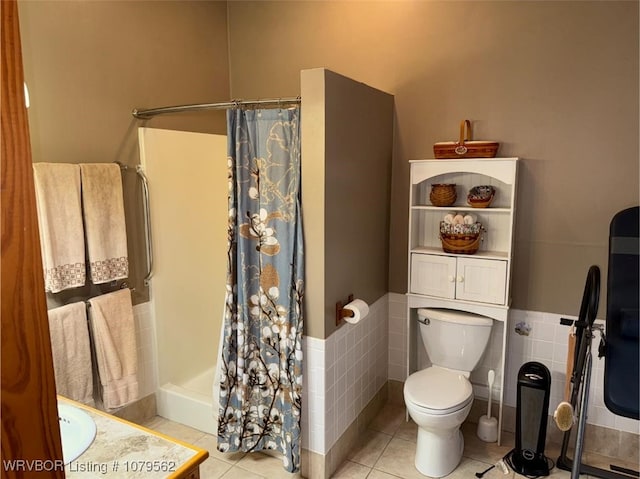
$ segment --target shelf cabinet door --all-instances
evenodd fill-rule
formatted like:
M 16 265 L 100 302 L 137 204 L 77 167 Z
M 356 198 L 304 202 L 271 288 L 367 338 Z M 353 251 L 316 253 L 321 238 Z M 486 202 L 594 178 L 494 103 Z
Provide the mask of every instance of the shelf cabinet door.
M 498 304 L 505 304 L 506 281 L 507 261 L 477 259 L 475 258 L 458 258 L 457 262 L 456 277 L 456 299 Z
M 412 254 L 411 258 L 411 292 L 414 293 L 453 299 L 455 296 L 456 285 L 455 281 L 456 277 L 456 258 L 436 255 L 418 254 Z

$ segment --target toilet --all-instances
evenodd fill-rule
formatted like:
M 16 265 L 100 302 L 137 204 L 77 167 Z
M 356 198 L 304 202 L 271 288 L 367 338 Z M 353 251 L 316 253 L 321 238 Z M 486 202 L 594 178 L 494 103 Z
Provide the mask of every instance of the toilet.
M 418 311 L 419 328 L 423 342 L 432 365 L 409 375 L 404 386 L 404 398 L 407 411 L 418 427 L 415 467 L 424 475 L 436 478 L 448 475 L 457 467 L 462 457 L 464 442 L 460 427 L 470 412 L 473 400 L 473 388 L 468 378 L 480 360 L 489 341 L 493 320 L 487 317 L 461 311 L 425 308 Z

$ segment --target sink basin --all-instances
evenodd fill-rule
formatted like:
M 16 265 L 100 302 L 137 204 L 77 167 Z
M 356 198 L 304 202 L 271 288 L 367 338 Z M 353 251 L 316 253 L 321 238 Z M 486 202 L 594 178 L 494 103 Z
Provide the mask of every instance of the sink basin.
M 91 444 L 95 438 L 97 429 L 94 421 L 86 412 L 79 408 L 58 401 L 58 414 L 60 427 L 64 465 L 68 464 L 78 458 Z

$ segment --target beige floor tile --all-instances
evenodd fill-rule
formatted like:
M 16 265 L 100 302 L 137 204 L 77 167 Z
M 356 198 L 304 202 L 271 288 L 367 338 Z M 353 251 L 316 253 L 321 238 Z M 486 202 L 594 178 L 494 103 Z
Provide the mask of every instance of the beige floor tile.
M 373 469 L 367 477 L 367 479 L 396 479 L 400 476 L 397 476 Z
M 396 437 L 413 442 L 417 442 L 417 426 L 413 420 L 409 418 L 409 421 L 403 421 L 395 432 L 394 437 Z
M 392 438 L 392 436 L 373 430 L 366 430 L 359 441 L 348 455 L 348 459 L 351 461 L 365 466 L 372 467 L 381 456 L 385 448 Z
M 222 479 L 263 479 L 266 477 L 235 466 L 232 466 L 222 477 Z
M 298 473 L 289 473 L 284 469 L 283 464 L 282 457 L 276 457 L 260 453 L 248 453 L 233 467 L 238 467 L 254 473 L 261 475 L 270 479 L 300 479 L 302 476 Z
M 224 453 L 217 450 L 217 437 L 213 436 L 209 434 L 205 434 L 204 436 L 194 443 L 194 445 L 200 447 L 209 451 L 210 456 L 230 464 L 236 464 L 247 453 L 241 452 L 234 452 Z
M 157 416 L 157 417 L 145 423 L 144 426 L 155 431 L 190 444 L 193 444 L 200 439 L 205 436 L 206 433 L 173 421 Z
M 571 472 L 562 470 L 554 467 L 550 472 L 549 476 L 546 476 L 550 479 L 570 479 L 571 475 Z
M 222 477 L 228 471 L 232 468 L 231 464 L 225 462 L 212 457 L 209 457 L 205 462 L 200 465 L 200 479 L 218 479 Z
M 331 477 L 334 479 L 364 479 L 368 477 L 371 468 L 349 461 L 345 461 Z
M 467 422 L 463 424 L 461 429 L 464 437 L 464 447 L 463 456 L 473 459 L 492 464 L 504 457 L 514 446 L 514 435 L 511 433 L 503 432 L 502 439 L 502 445 L 498 446 L 497 442 L 495 443 L 488 443 L 481 440 L 477 435 L 477 424 Z
M 387 403 L 381 410 L 369 426 L 368 428 L 391 435 L 393 436 L 400 426 L 405 420 L 405 408 L 401 405 L 391 404 Z
M 493 464 L 487 464 L 487 463 L 464 457 L 463 457 L 460 463 L 454 471 L 445 477 L 445 479 L 464 479 L 476 477 L 475 473 L 481 473 L 488 469 Z M 515 475 L 514 471 L 509 471 L 509 473 L 505 475 L 499 468 L 494 467 L 488 471 L 483 475 L 483 479 L 512 479 Z
M 609 470 L 611 464 L 621 467 L 637 471 L 639 470 L 639 464 L 633 461 L 625 461 L 621 459 L 608 457 L 595 453 L 590 452 L 583 455 L 583 464 L 587 464 L 593 467 Z
M 389 443 L 381 456 L 374 466 L 374 469 L 406 479 L 424 479 L 425 477 L 416 470 L 415 465 L 415 458 L 416 444 L 399 438 L 393 438 Z

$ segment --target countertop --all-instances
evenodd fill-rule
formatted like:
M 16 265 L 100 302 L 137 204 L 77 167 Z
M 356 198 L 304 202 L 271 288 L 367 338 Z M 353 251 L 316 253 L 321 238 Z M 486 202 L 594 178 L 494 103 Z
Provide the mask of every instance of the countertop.
M 162 478 L 198 478 L 198 466 L 209 456 L 208 451 L 95 409 L 59 396 L 59 401 L 79 408 L 87 412 L 95 421 L 97 428 L 96 437 L 90 446 L 79 458 L 65 466 L 65 475 L 69 478 L 107 478 L 111 479 L 124 478 L 147 478 L 151 479 Z

